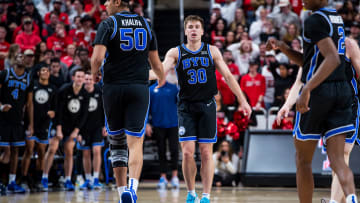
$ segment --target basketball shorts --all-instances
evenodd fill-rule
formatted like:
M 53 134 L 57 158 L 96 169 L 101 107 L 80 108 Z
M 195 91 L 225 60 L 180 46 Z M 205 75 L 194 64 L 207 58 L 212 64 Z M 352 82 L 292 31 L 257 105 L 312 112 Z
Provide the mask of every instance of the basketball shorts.
M 336 82 L 327 82 L 323 83 L 312 91 L 310 97 L 309 106 L 310 110 L 302 115 L 297 111 L 293 134 L 297 139 L 302 141 L 311 140 L 318 140 L 322 138 L 325 145 L 327 139 L 340 134 L 346 134 L 347 138 L 351 138 L 355 130 L 353 122 L 353 96 L 350 84 L 345 81 L 340 81 Z
M 7 124 L 1 124 L 0 127 L 0 146 L 6 147 L 7 146 L 25 146 L 25 134 L 23 128 L 23 126 L 19 124 L 11 124 L 5 123 Z
M 104 140 L 102 134 L 102 128 L 99 128 L 92 131 L 85 131 L 80 133 L 80 134 L 82 137 L 82 141 L 77 143 L 77 149 L 82 150 L 90 150 L 92 147 L 97 146 L 104 146 Z
M 34 129 L 34 133 L 32 137 L 26 137 L 26 140 L 36 140 L 34 141 L 40 144 L 49 144 L 49 138 L 51 138 L 50 134 L 52 127 L 52 123 L 51 121 L 48 127 L 44 126 L 35 126 Z
M 105 125 L 107 132 L 110 136 L 114 136 L 119 135 L 124 133 L 128 135 L 138 137 L 142 137 L 145 133 L 145 128 L 147 121 L 149 109 L 149 104 L 150 100 L 149 93 L 149 89 L 147 85 L 143 84 L 104 84 L 103 89 L 103 100 L 105 115 Z
M 352 111 L 352 121 L 355 128 L 355 130 L 350 137 L 347 137 L 345 141 L 346 143 L 353 144 L 357 139 L 358 141 L 359 131 L 359 119 L 360 113 L 359 104 L 359 100 L 358 96 L 355 96 L 353 100 Z
M 178 126 L 179 142 L 190 141 L 196 141 L 199 143 L 216 143 L 217 139 L 217 135 L 216 112 L 216 103 L 214 99 L 202 102 L 192 102 L 180 101 L 178 104 L 178 121 L 179 127 Z

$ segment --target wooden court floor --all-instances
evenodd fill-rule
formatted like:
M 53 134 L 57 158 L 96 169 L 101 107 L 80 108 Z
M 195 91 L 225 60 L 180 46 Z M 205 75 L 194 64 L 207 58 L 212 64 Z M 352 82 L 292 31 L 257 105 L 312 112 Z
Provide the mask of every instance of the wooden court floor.
M 294 203 L 298 202 L 297 197 L 297 193 L 295 188 L 290 188 L 248 187 L 238 187 L 234 188 L 214 188 L 211 195 L 211 203 L 233 203 L 237 202 L 242 203 L 260 203 L 264 202 L 271 203 Z M 106 202 L 118 203 L 118 192 L 114 189 L 109 188 L 102 190 L 84 191 L 66 192 L 64 191 L 20 194 L 16 195 L 12 194 L 0 197 L 0 203 L 47 203 L 72 202 L 76 203 L 89 202 L 97 203 L 98 202 Z M 175 190 L 171 189 L 160 191 L 156 189 L 156 183 L 141 183 L 138 193 L 138 203 L 184 203 L 186 196 L 186 190 L 184 185 L 182 183 L 180 190 Z M 330 193 L 330 189 L 316 189 L 314 194 L 313 203 L 320 203 L 321 198 L 324 198 L 328 201 Z M 201 188 L 197 187 L 197 193 L 200 194 Z

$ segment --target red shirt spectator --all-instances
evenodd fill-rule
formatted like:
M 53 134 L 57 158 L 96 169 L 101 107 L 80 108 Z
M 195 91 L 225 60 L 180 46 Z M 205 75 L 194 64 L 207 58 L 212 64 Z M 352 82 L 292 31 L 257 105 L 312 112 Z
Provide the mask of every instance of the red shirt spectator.
M 71 37 L 67 36 L 66 33 L 65 29 L 64 24 L 60 23 L 56 25 L 55 33 L 47 39 L 47 45 L 48 49 L 53 49 L 55 45 L 56 46 L 60 46 L 64 51 L 68 45 L 73 43 L 73 39 L 72 41 Z
M 258 65 L 251 62 L 249 69 L 249 73 L 245 75 L 241 78 L 240 86 L 242 90 L 248 97 L 250 106 L 253 107 L 264 107 L 263 97 L 265 93 L 266 84 L 265 79 L 262 75 L 257 73 L 257 71 Z
M 235 102 L 236 97 L 235 96 L 225 81 L 224 77 L 217 71 L 216 70 L 216 74 L 217 86 L 219 91 L 222 97 L 222 103 L 225 105 L 233 105 Z M 236 79 L 237 78 L 240 76 L 238 68 L 234 63 L 228 65 L 230 71 Z M 231 52 L 230 53 L 231 55 Z
M 20 34 L 23 31 L 24 23 L 23 21 L 22 24 L 15 28 L 14 33 L 13 31 L 12 41 L 14 42 L 16 38 L 16 36 Z M 39 36 L 40 36 L 40 29 L 38 25 L 34 22 L 32 23 L 33 25 L 33 33 L 34 33 Z
M 76 49 L 75 45 L 71 44 L 69 44 L 66 49 L 66 53 L 67 52 L 65 56 L 61 57 L 61 62 L 62 62 L 68 66 L 66 67 L 70 67 L 73 63 L 75 54 L 75 49 Z
M 25 18 L 24 21 L 23 32 L 16 36 L 15 43 L 19 44 L 20 47 L 22 51 L 26 51 L 24 50 L 29 49 L 35 50 L 35 46 L 39 43 L 41 42 L 41 40 L 39 36 L 33 32 L 32 20 L 29 18 Z
M 101 14 L 101 11 L 106 10 L 105 6 L 104 5 L 100 5 L 100 1 L 98 5 L 95 5 L 91 3 L 85 4 L 85 7 L 84 11 L 89 14 L 89 15 L 95 19 L 97 25 L 98 24 L 101 22 L 101 17 L 100 19 Z
M 8 53 L 10 45 L 9 43 L 5 41 L 6 33 L 7 35 L 6 28 L 2 26 L 0 26 L 0 70 L 3 70 L 4 68 L 4 60 L 6 57 Z
M 50 16 L 52 12 L 53 12 L 57 13 L 59 17 L 59 21 L 65 23 L 63 24 L 69 25 L 70 23 L 69 24 L 68 14 L 67 14 L 63 12 L 61 12 L 62 1 L 60 0 L 55 0 L 53 3 L 54 10 L 53 11 L 46 14 L 44 18 L 44 19 L 45 24 L 50 24 Z

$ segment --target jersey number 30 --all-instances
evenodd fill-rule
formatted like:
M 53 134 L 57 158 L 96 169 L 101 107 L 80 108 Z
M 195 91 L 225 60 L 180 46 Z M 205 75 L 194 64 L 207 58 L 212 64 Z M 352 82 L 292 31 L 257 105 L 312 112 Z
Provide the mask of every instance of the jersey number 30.
M 188 83 L 192 85 L 198 83 L 206 83 L 207 81 L 206 72 L 207 71 L 203 68 L 196 70 L 195 69 L 191 69 L 187 71 L 187 73 L 190 77 L 190 80 L 189 78 Z
M 120 39 L 121 43 L 120 44 L 120 48 L 124 51 L 130 51 L 134 49 L 135 48 L 136 50 L 141 51 L 145 50 L 145 49 L 147 45 L 147 31 L 143 28 L 136 28 L 135 30 L 132 28 L 121 28 L 120 31 Z

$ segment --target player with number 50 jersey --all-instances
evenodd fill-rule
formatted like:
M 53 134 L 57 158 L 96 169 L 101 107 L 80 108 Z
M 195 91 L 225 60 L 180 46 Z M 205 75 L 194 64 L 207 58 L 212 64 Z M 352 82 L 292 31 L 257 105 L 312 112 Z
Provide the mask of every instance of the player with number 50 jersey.
M 95 82 L 98 78 L 97 75 L 100 67 L 105 59 L 103 70 L 103 102 L 105 114 L 105 125 L 110 144 L 111 158 L 121 202 L 124 203 L 130 202 L 135 203 L 137 199 L 136 193 L 142 167 L 143 155 L 142 149 L 143 137 L 145 132 L 150 100 L 148 83 L 150 64 L 159 79 L 159 86 L 164 85 L 165 79 L 163 67 L 158 55 L 156 37 L 149 24 L 145 18 L 129 12 L 129 0 L 107 0 L 105 4 L 108 13 L 110 17 L 102 22 L 99 26 L 94 42 L 94 51 L 91 59 L 92 73 Z M 129 161 L 129 188 L 126 187 L 127 169 Z

